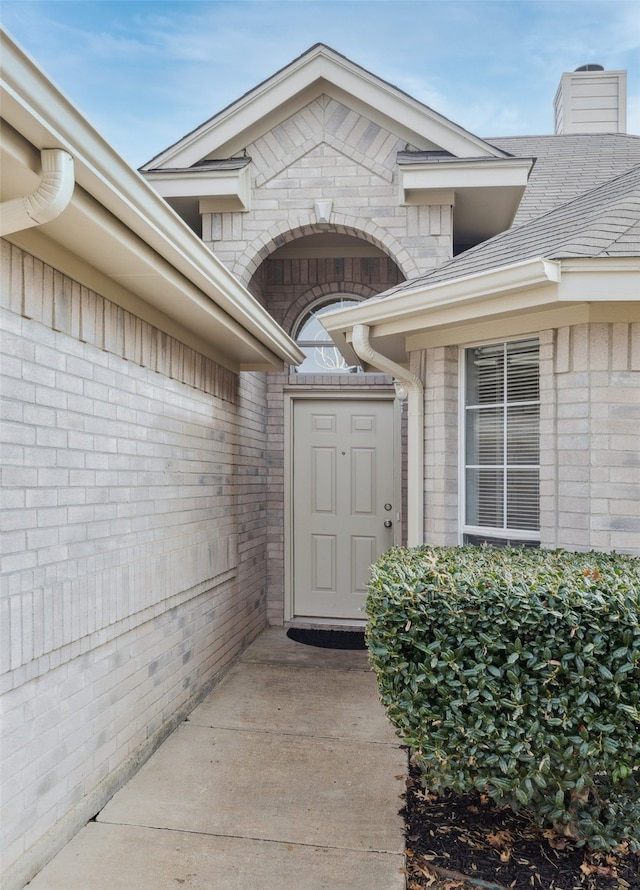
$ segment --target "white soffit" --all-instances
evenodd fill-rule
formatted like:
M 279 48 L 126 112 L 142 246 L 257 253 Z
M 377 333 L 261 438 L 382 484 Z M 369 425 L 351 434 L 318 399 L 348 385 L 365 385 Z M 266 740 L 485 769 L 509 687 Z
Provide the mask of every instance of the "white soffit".
M 190 167 L 206 157 L 219 158 L 231 157 L 264 132 L 268 131 L 319 96 L 326 94 L 346 104 L 420 148 L 440 148 L 456 156 L 507 157 L 506 153 L 496 148 L 389 84 L 324 45 L 317 45 L 147 163 L 140 169 L 147 171 L 169 166 Z
M 425 205 L 450 202 L 454 208 L 454 229 L 456 241 L 463 244 L 474 244 L 487 239 L 509 228 L 521 201 L 533 163 L 532 159 L 512 158 L 473 159 L 454 158 L 423 163 L 399 164 L 400 199 L 403 203 Z

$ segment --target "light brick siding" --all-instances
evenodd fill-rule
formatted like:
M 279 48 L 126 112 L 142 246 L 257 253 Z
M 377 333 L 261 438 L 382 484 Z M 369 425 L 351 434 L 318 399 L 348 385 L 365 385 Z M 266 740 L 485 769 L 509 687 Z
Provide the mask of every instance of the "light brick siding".
M 458 348 L 450 346 L 430 349 L 422 353 L 419 373 L 425 385 L 425 453 L 424 457 L 425 475 L 425 515 L 424 536 L 427 543 L 441 545 L 456 545 L 458 541 Z
M 2 268 L 3 534 L 1 620 L 3 866 L 7 890 L 26 876 L 100 808 L 116 787 L 184 716 L 235 655 L 266 624 L 266 394 L 263 374 L 235 375 L 3 241 Z
M 405 278 L 413 277 L 437 266 L 452 256 L 452 215 L 450 206 L 406 206 L 400 202 L 397 178 L 397 152 L 406 148 L 406 142 L 326 95 L 316 99 L 271 131 L 245 147 L 251 163 L 252 188 L 250 209 L 246 212 L 204 213 L 202 220 L 203 239 L 218 256 L 247 285 L 263 260 L 278 247 L 298 237 L 323 229 L 315 218 L 314 201 L 332 201 L 331 231 L 357 236 L 379 247 L 393 259 Z
M 541 498 L 540 507 L 542 547 L 578 550 L 615 550 L 640 556 L 640 325 L 617 323 L 582 325 L 540 332 L 541 421 L 540 426 Z M 455 544 L 458 540 L 458 350 L 454 347 L 437 347 L 412 356 L 412 366 L 425 382 L 425 540 L 432 544 Z
M 614 550 L 640 555 L 640 353 L 640 324 L 584 324 L 556 331 L 554 386 L 548 389 L 548 415 L 542 431 L 549 479 L 543 471 L 542 544 L 580 550 Z

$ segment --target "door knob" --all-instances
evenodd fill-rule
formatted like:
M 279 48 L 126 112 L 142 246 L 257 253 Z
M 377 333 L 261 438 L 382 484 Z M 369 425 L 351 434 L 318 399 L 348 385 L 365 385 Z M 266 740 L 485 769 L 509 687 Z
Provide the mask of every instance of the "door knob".
M 387 528 L 387 529 L 392 527 L 392 521 L 388 519 L 384 521 L 384 527 Z

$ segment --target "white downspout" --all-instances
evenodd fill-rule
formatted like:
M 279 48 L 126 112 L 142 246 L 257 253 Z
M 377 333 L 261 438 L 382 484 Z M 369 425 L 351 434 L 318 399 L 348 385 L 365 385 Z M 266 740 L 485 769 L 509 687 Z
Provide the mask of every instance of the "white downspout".
M 61 149 L 42 149 L 41 154 L 42 177 L 38 187 L 30 194 L 3 202 L 0 206 L 0 235 L 5 236 L 35 226 L 41 225 L 54 219 L 67 207 L 74 190 L 74 169 L 72 155 Z
M 409 547 L 422 545 L 424 541 L 423 530 L 424 524 L 424 400 L 422 383 L 416 375 L 373 349 L 369 341 L 370 329 L 368 325 L 357 324 L 352 329 L 352 346 L 357 355 L 366 363 L 393 376 L 398 398 L 407 400 L 408 409 L 407 476 L 407 543 Z

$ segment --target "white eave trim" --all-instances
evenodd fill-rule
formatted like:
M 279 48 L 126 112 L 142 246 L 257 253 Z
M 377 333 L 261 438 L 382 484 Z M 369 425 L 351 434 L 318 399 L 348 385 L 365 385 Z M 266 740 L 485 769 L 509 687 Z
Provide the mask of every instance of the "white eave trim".
M 305 102 L 309 101 L 308 90 L 315 86 L 319 94 L 325 92 L 351 96 L 361 105 L 373 110 L 376 115 L 381 112 L 402 127 L 456 155 L 476 154 L 489 157 L 505 157 L 505 153 L 429 108 L 407 94 L 377 77 L 324 45 L 318 45 L 269 78 L 192 132 L 144 165 L 143 170 L 170 164 L 190 167 L 206 155 L 229 143 L 261 119 L 270 115 L 298 95 L 304 92 Z
M 562 285 L 560 299 L 564 302 L 575 301 L 595 303 L 624 303 L 632 302 L 640 305 L 640 257 L 615 257 L 565 258 L 561 260 L 562 274 Z
M 129 166 L 50 82 L 39 67 L 2 31 L 2 54 L 0 61 L 2 118 L 36 148 L 61 148 L 74 158 L 76 183 L 129 230 L 134 240 L 140 239 L 221 310 L 261 343 L 275 357 L 274 366 L 281 362 L 298 364 L 303 357 L 296 345 L 266 311 L 138 173 Z
M 416 287 L 324 315 L 320 320 L 348 361 L 353 361 L 352 332 L 356 325 L 368 325 L 373 340 L 383 352 L 394 355 L 396 361 L 406 363 L 408 352 L 437 341 L 463 342 L 468 333 L 482 328 L 484 339 L 488 325 L 518 326 L 520 321 L 526 325 L 546 324 L 551 326 L 611 318 L 637 320 L 640 303 L 640 259 L 636 257 L 603 257 L 550 260 L 539 257 L 515 264 L 460 278 Z
M 354 353 L 351 343 L 353 326 L 360 324 L 369 325 L 373 339 L 381 350 L 394 355 L 396 362 L 407 363 L 407 338 L 416 333 L 449 326 L 456 327 L 476 319 L 478 315 L 497 313 L 501 315 L 520 312 L 539 299 L 541 290 L 545 291 L 546 303 L 557 301 L 560 272 L 560 265 L 540 258 L 462 278 L 421 286 L 386 297 L 376 298 L 361 303 L 356 307 L 336 311 L 322 316 L 321 322 L 338 348 L 348 361 L 353 361 Z
M 538 258 L 497 269 L 430 285 L 420 285 L 390 296 L 363 302 L 356 307 L 341 310 L 323 315 L 321 321 L 328 332 L 342 331 L 356 324 L 364 324 L 381 326 L 388 322 L 394 322 L 408 333 L 413 329 L 412 321 L 419 319 L 422 327 L 426 312 L 440 307 L 471 303 L 487 297 L 503 295 L 552 283 L 560 283 L 561 272 L 560 263 Z
M 144 177 L 163 198 L 195 198 L 210 202 L 206 212 L 215 212 L 216 199 L 225 201 L 224 210 L 246 211 L 250 209 L 251 185 L 249 165 L 232 171 L 224 169 L 203 171 L 182 170 L 178 171 L 152 171 L 144 173 Z
M 428 198 L 428 192 L 480 188 L 520 187 L 525 188 L 533 163 L 532 159 L 513 158 L 465 159 L 447 159 L 444 163 L 440 161 L 411 164 L 399 164 L 399 178 L 401 193 L 405 202 L 410 194 L 425 193 Z

